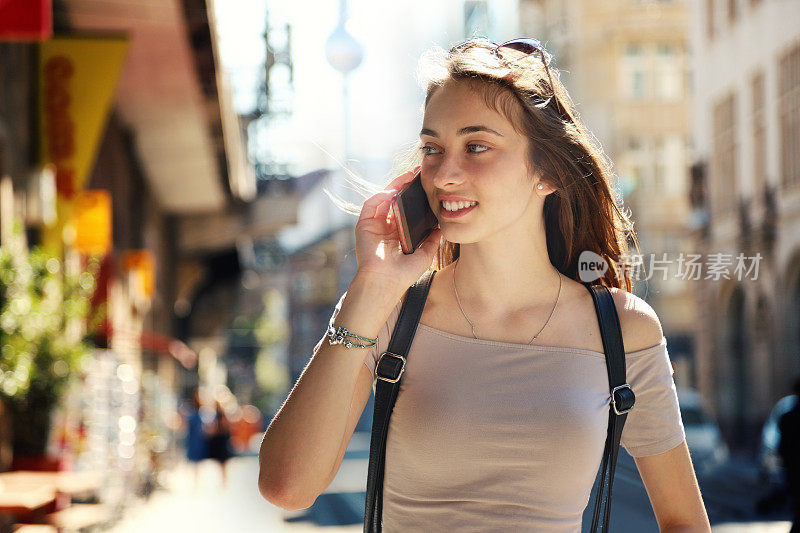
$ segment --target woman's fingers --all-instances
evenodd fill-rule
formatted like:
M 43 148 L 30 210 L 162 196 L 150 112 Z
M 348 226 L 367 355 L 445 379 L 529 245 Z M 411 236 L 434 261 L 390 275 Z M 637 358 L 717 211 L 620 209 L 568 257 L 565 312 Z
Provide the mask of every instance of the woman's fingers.
M 356 232 L 361 231 L 378 236 L 385 237 L 390 237 L 394 232 L 394 222 L 386 218 L 374 217 L 376 218 L 369 218 L 359 219 L 356 225 Z
M 396 192 L 395 190 L 384 190 L 375 194 L 366 200 L 362 206 L 361 212 L 359 216 L 359 220 L 366 219 L 375 218 L 379 207 L 385 201 L 390 201 Z
M 391 210 L 392 204 L 392 199 L 387 199 L 389 200 L 385 200 L 378 205 L 374 218 L 378 219 L 383 220 L 387 218 Z
M 420 167 L 416 167 L 415 169 L 402 174 L 396 178 L 386 186 L 385 190 L 379 192 L 367 199 L 363 204 L 359 219 L 375 218 L 380 217 L 385 218 L 391 207 L 391 198 L 408 183 L 412 181 L 416 171 Z

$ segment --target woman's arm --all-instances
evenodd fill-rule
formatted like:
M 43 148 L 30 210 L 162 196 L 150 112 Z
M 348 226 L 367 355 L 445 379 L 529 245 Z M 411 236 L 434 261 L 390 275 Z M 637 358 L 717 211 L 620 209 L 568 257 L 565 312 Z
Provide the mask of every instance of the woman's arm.
M 654 455 L 635 458 L 636 464 L 648 494 L 661 532 L 710 532 L 711 528 L 691 461 L 686 440 L 669 451 Z
M 269 426 L 262 442 L 260 453 L 259 490 L 268 501 L 287 509 L 308 508 L 330 483 L 335 475 L 356 423 L 367 401 L 372 384 L 363 362 L 367 354 L 365 349 L 331 345 L 323 339 L 285 402 Z M 391 210 L 392 199 L 397 191 L 413 180 L 414 170 L 398 176 L 385 190 L 377 193 L 364 202 L 355 229 L 357 273 L 346 294 L 335 320 L 335 325 L 345 327 L 361 336 L 376 338 L 406 289 L 420 277 L 432 263 L 442 234 L 436 228 L 413 254 L 403 254 L 400 248 L 398 231 Z
M 365 349 L 348 348 L 323 341 L 298 380 L 285 402 L 271 423 L 262 441 L 259 457 L 259 488 L 263 497 L 277 506 L 288 509 L 299 509 L 309 507 L 329 484 L 339 462 L 342 443 L 348 443 L 355 425 L 351 420 L 358 420 L 362 412 L 350 412 L 357 381 L 366 355 Z M 375 338 L 404 291 L 400 287 L 357 275 L 349 287 L 335 322 L 369 338 Z M 361 380 L 362 386 L 371 388 L 371 380 Z M 369 396 L 369 389 L 356 396 Z
M 661 533 L 693 532 L 710 532 L 711 528 L 690 457 L 686 440 L 671 449 L 659 454 L 634 458 L 649 497 Z M 620 321 L 626 352 L 641 350 L 659 343 L 663 336 L 663 332 L 660 321 L 651 306 L 637 296 L 622 290 L 612 290 Z

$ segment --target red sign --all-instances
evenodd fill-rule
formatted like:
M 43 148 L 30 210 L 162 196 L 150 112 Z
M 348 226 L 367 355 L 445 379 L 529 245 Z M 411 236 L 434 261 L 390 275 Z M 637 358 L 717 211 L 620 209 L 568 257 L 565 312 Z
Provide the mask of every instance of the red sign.
M 45 133 L 48 138 L 48 159 L 56 164 L 56 187 L 59 194 L 68 199 L 75 195 L 74 170 L 69 164 L 69 160 L 73 158 L 75 153 L 75 146 L 74 135 L 75 125 L 70 115 L 70 99 L 69 84 L 74 73 L 74 64 L 68 56 L 54 56 L 48 60 L 44 67 L 43 77 L 44 97 L 44 111 L 49 127 Z
M 51 0 L 0 0 L 0 41 L 12 40 L 17 41 L 41 41 L 49 39 L 52 35 L 52 13 Z

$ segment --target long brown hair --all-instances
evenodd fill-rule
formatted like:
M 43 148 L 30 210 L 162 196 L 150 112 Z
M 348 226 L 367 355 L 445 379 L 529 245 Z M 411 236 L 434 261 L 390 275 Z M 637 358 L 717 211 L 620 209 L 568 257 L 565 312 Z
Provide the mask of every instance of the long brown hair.
M 596 283 L 620 288 L 624 278 L 626 291 L 631 292 L 630 274 L 625 268 L 621 274 L 618 262 L 628 254 L 628 237 L 639 247 L 630 217 L 623 212 L 621 194 L 615 198 L 611 165 L 590 132 L 582 123 L 571 99 L 561 82 L 558 70 L 550 66 L 550 79 L 536 53 L 510 64 L 494 54 L 495 44 L 483 38 L 473 38 L 447 52 L 437 48 L 426 53 L 418 73 L 426 90 L 425 108 L 437 89 L 450 80 L 469 83 L 482 94 L 486 105 L 505 116 L 517 131 L 528 138 L 529 168 L 536 169 L 543 180 L 556 189 L 545 198 L 543 213 L 548 253 L 551 263 L 564 275 L 579 282 L 578 261 L 581 252 L 589 250 L 601 256 L 608 265 L 608 270 Z M 439 270 L 459 257 L 459 245 L 442 239 L 433 264 Z M 545 58 L 549 61 L 551 56 L 544 51 Z

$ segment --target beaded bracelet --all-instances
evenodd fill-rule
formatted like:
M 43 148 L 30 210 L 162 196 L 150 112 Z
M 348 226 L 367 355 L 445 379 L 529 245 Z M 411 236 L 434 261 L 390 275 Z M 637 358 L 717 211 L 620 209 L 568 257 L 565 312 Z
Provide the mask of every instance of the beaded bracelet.
M 377 342 L 377 339 L 369 339 L 349 332 L 346 328 L 341 326 L 337 327 L 331 323 L 328 328 L 327 333 L 329 345 L 341 344 L 348 348 L 366 348 L 374 346 Z M 347 339 L 346 337 L 351 337 L 365 342 L 370 344 L 363 344 L 355 343 Z

